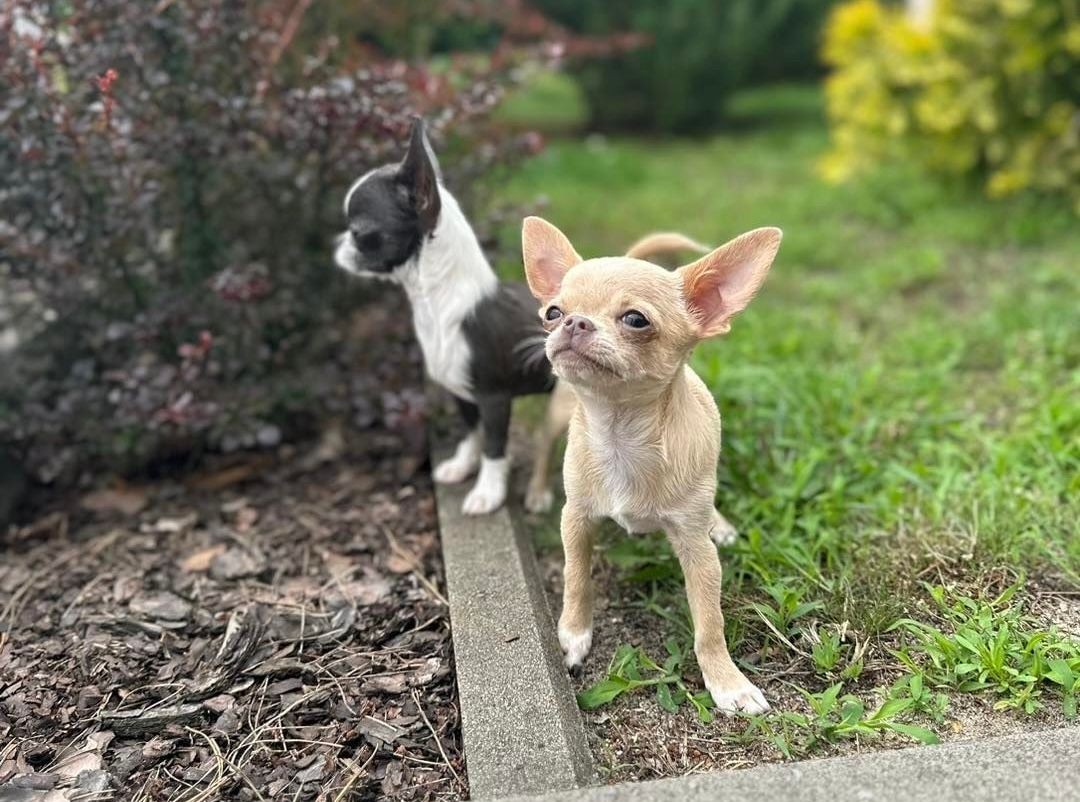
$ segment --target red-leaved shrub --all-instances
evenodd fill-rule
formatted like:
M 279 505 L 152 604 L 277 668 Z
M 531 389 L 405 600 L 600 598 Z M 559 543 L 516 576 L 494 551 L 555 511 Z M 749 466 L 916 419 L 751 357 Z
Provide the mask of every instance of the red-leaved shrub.
M 547 41 L 561 33 L 521 3 L 498 4 L 452 0 L 416 4 L 440 10 L 442 20 L 481 19 L 496 38 L 478 53 L 441 52 L 438 69 L 393 57 L 367 40 L 303 23 L 313 4 L 291 0 L 224 2 L 220 0 L 82 0 L 70 3 L 6 0 L 0 12 L 0 327 L 0 445 L 14 446 L 38 481 L 72 480 L 87 465 L 129 470 L 163 454 L 272 444 L 325 413 L 366 417 L 371 398 L 349 398 L 349 368 L 338 349 L 345 312 L 369 286 L 349 281 L 330 266 L 331 236 L 341 225 L 340 198 L 351 180 L 369 168 L 398 156 L 412 113 L 425 114 L 437 145 L 454 141 L 444 161 L 449 185 L 468 198 L 472 177 L 491 162 L 529 148 L 482 123 L 523 58 L 543 58 L 567 49 Z

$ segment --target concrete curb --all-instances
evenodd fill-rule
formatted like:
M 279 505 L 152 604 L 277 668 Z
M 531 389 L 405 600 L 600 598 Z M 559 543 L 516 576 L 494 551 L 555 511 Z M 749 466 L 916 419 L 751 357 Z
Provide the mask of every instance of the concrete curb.
M 515 529 L 505 508 L 489 516 L 465 517 L 459 512 L 468 484 L 452 487 L 438 486 L 436 492 L 463 727 L 465 756 L 472 799 L 481 799 L 510 794 L 533 795 L 578 788 L 595 780 L 583 723 L 567 676 L 532 548 Z
M 760 799 L 775 802 L 977 802 L 1076 802 L 1080 799 L 1080 727 L 1071 727 L 1004 737 L 785 764 L 775 764 L 747 770 L 687 776 L 680 778 L 590 788 L 538 797 L 506 796 L 499 802 L 687 802 Z

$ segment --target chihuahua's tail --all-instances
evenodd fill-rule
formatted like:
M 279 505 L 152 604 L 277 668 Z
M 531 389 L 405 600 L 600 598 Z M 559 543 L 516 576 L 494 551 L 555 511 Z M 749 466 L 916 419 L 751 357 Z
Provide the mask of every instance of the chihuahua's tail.
M 626 257 L 641 259 L 646 259 L 657 254 L 682 251 L 693 251 L 704 254 L 712 250 L 709 246 L 700 243 L 680 233 L 674 232 L 659 232 L 647 235 L 636 242 L 627 250 Z

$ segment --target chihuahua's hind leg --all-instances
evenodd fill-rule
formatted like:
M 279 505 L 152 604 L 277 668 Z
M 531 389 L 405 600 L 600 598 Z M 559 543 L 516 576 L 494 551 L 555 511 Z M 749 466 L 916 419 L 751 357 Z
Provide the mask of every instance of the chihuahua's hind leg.
M 711 515 L 702 515 L 695 524 L 681 526 L 668 532 L 669 539 L 678 557 L 685 577 L 687 594 L 693 620 L 695 637 L 695 652 L 707 687 L 717 708 L 728 715 L 740 712 L 754 714 L 768 710 L 769 706 L 760 690 L 750 682 L 734 663 L 729 654 L 724 633 L 724 619 L 721 607 L 721 567 L 715 547 L 706 534 Z
M 532 471 L 525 499 L 525 508 L 530 512 L 536 513 L 549 511 L 553 502 L 553 493 L 551 488 L 550 461 L 559 438 L 565 433 L 576 404 L 576 399 L 571 388 L 563 382 L 557 382 L 549 400 L 544 422 L 537 437 Z
M 433 472 L 433 477 L 436 482 L 443 484 L 456 484 L 462 482 L 476 471 L 480 463 L 481 447 L 481 432 L 479 427 L 480 413 L 476 405 L 455 396 L 462 418 L 470 431 L 458 444 L 453 455 L 436 466 Z
M 711 526 L 709 534 L 712 540 L 719 546 L 727 546 L 731 545 L 736 541 L 738 534 L 736 528 L 718 511 L 714 509 L 713 513 Z
M 558 637 L 565 656 L 567 668 L 574 669 L 581 665 L 591 646 L 592 638 L 592 617 L 593 595 L 591 580 L 591 567 L 593 536 L 596 522 L 587 516 L 581 509 L 568 502 L 563 508 L 561 522 L 561 534 L 564 552 L 564 581 L 563 606 L 558 625 Z
M 463 501 L 462 510 L 465 515 L 481 515 L 490 513 L 502 506 L 506 498 L 509 472 L 509 460 L 507 454 L 507 440 L 512 400 L 509 395 L 483 396 L 478 401 L 484 439 L 480 467 L 476 482 Z

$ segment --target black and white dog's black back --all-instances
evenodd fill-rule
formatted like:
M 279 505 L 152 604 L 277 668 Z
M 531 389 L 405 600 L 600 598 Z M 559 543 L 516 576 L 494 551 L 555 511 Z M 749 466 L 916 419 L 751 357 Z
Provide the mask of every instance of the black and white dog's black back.
M 506 498 L 508 473 L 507 440 L 512 400 L 515 396 L 552 391 L 555 383 L 544 349 L 545 336 L 534 299 L 525 284 L 499 281 L 484 255 L 476 237 L 455 198 L 441 183 L 437 160 L 427 140 L 422 120 L 414 121 L 407 154 L 401 163 L 382 166 L 364 175 L 349 188 L 344 205 L 349 229 L 338 238 L 334 261 L 349 273 L 385 278 L 402 285 L 411 303 L 415 328 L 429 376 L 455 396 L 469 432 L 452 455 L 434 470 L 435 481 L 458 484 L 479 470 L 477 481 L 462 503 L 465 514 L 485 514 L 498 508 Z M 546 466 L 552 444 L 564 428 L 569 411 L 566 399 L 553 406 L 540 444 L 525 506 L 532 510 L 544 510 L 552 504 Z

